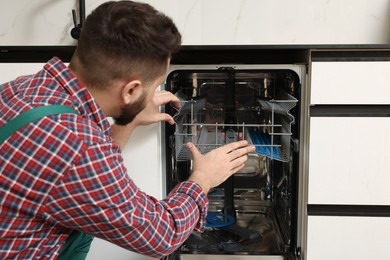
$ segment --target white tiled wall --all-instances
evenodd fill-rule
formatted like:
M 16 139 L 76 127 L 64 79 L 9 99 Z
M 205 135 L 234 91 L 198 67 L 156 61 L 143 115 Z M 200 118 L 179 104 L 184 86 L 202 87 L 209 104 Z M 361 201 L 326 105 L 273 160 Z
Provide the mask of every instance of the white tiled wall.
M 388 43 L 390 39 L 390 1 L 384 0 L 248 0 L 143 0 L 172 17 L 183 35 L 183 44 L 187 45 L 224 44 L 345 44 Z M 26 0 L 10 1 L 0 9 L 0 45 L 75 45 L 74 40 L 70 37 L 69 33 L 73 26 L 71 10 L 78 7 L 78 0 L 42 0 L 36 1 Z M 106 0 L 86 0 L 87 13 Z

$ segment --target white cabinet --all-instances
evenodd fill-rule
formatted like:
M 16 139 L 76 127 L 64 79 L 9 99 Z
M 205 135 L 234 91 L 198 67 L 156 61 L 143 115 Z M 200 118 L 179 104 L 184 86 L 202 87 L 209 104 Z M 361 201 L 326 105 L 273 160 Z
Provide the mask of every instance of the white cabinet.
M 1 70 L 0 79 L 0 85 L 12 80 L 16 79 L 15 78 L 23 75 L 34 74 L 40 70 L 42 69 L 45 64 L 46 63 L 0 63 L 0 72 Z
M 367 205 L 390 205 L 390 118 L 383 117 L 312 117 L 310 125 L 309 177 L 309 189 L 308 204 L 344 204 Z
M 321 105 L 322 104 L 390 104 L 390 62 L 373 62 L 313 62 L 311 72 L 311 104 Z
M 389 259 L 388 241 L 390 241 L 390 218 L 382 217 L 377 217 L 373 218 L 367 217 L 340 217 L 310 216 L 308 220 L 308 241 L 307 260 L 365 260 L 372 259 L 374 260 Z
M 390 90 L 390 62 L 366 59 L 365 61 L 340 61 L 336 59 L 332 61 L 315 61 L 310 64 L 311 79 L 309 101 L 310 106 L 308 158 L 308 214 L 306 260 L 332 259 L 336 260 L 361 259 L 389 259 L 387 244 L 390 238 L 390 164 Z

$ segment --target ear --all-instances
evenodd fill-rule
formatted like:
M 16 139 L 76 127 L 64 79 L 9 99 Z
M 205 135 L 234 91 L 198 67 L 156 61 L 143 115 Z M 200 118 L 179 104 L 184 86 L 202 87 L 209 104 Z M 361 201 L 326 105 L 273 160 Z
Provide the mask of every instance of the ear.
M 130 81 L 122 87 L 121 94 L 122 99 L 125 104 L 128 104 L 135 101 L 141 95 L 143 91 L 142 82 L 139 80 L 132 80 Z

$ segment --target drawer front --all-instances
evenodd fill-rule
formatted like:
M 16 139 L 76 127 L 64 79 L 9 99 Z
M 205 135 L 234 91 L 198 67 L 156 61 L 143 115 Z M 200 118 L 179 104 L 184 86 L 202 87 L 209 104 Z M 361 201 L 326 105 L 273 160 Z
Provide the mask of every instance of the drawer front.
M 311 104 L 390 104 L 390 62 L 380 61 L 382 62 L 365 62 L 311 62 Z
M 380 217 L 336 217 L 314 216 L 309 216 L 308 221 L 307 254 L 306 260 L 356 260 L 379 259 L 389 259 L 388 241 L 390 241 L 390 218 Z
M 390 205 L 390 118 L 386 117 L 312 117 L 310 125 L 309 168 L 309 181 L 308 204 L 341 204 L 364 205 Z

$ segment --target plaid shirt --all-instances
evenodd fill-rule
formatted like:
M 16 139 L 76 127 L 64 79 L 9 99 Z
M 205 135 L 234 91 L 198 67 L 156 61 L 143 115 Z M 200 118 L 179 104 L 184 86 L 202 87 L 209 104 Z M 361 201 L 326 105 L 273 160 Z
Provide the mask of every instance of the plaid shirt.
M 0 127 L 19 114 L 33 107 L 51 104 L 60 104 L 72 106 L 78 111 L 80 115 L 70 114 L 51 115 L 25 126 L 15 133 L 0 146 L 0 259 L 55 259 L 72 229 L 78 230 L 106 240 L 130 250 L 154 257 L 160 257 L 173 251 L 187 238 L 193 229 L 202 230 L 208 203 L 207 198 L 198 185 L 192 182 L 182 182 L 163 200 L 159 201 L 143 193 L 129 177 L 124 166 L 119 147 L 112 142 L 110 125 L 90 93 L 58 58 L 53 58 L 35 75 L 23 76 L 0 86 Z

